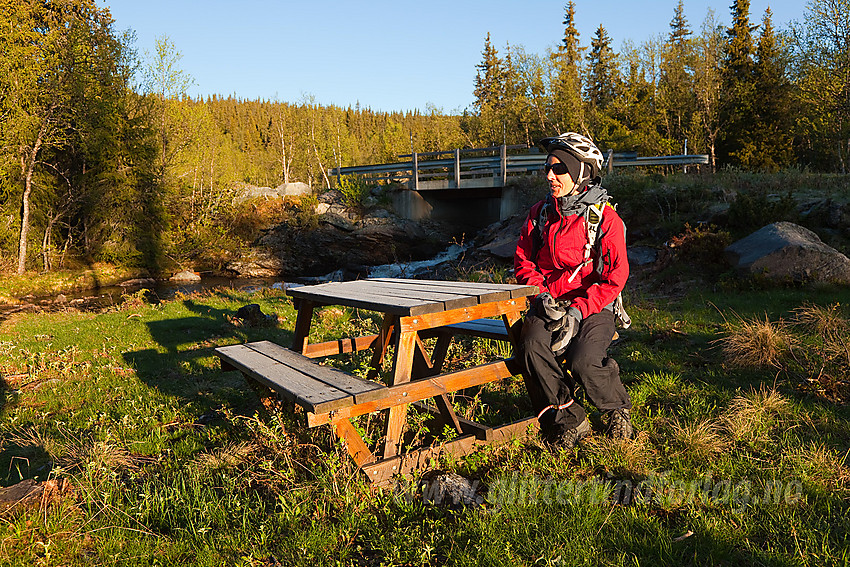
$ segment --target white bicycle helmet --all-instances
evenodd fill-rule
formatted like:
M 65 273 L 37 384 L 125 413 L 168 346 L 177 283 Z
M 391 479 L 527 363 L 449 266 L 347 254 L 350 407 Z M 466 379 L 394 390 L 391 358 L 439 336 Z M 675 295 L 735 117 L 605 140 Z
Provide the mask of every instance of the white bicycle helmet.
M 591 179 L 597 177 L 600 173 L 604 158 L 601 152 L 593 142 L 587 137 L 577 133 L 571 132 L 567 132 L 555 137 L 548 137 L 537 142 L 550 153 L 557 149 L 565 151 L 572 155 L 581 162 L 589 165 L 591 170 L 591 175 L 587 178 Z

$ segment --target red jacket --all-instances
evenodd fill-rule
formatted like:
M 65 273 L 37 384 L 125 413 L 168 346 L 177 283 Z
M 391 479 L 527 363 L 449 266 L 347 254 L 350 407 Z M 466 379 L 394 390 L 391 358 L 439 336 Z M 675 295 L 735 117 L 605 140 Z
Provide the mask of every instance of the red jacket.
M 591 249 L 590 262 L 579 269 L 584 260 L 584 250 L 588 240 L 588 230 L 587 223 L 581 213 L 563 217 L 553 197 L 549 196 L 532 207 L 521 232 L 514 258 L 515 275 L 519 283 L 538 286 L 541 293 L 547 291 L 556 299 L 567 300 L 582 313 L 583 318 L 599 312 L 614 301 L 624 287 L 629 275 L 625 238 L 625 225 L 613 207 L 605 205 L 595 244 Z M 534 225 L 542 207 L 548 201 L 548 213 L 542 232 L 542 246 L 534 259 L 534 231 L 538 230 Z M 579 272 L 569 281 L 577 268 Z M 599 260 L 600 253 L 602 257 L 601 270 Z

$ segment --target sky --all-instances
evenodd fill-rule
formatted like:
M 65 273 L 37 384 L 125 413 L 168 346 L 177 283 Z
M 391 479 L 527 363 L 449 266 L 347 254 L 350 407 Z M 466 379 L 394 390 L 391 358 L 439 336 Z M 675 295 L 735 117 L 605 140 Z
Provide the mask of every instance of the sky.
M 452 114 L 472 106 L 475 73 L 488 32 L 494 47 L 502 53 L 506 45 L 523 47 L 527 53 L 543 55 L 563 38 L 566 0 L 431 0 L 416 2 L 394 1 L 226 0 L 97 0 L 98 7 L 109 7 L 117 31 L 134 30 L 137 50 L 143 60 L 154 52 L 155 40 L 166 36 L 182 56 L 179 66 L 195 80 L 188 92 L 189 96 L 230 95 L 246 100 L 264 99 L 298 104 L 309 100 L 322 105 L 355 106 L 381 111 L 435 110 Z M 588 45 L 601 23 L 618 51 L 626 40 L 639 45 L 648 39 L 667 34 L 678 0 L 576 0 L 576 23 L 582 45 Z M 768 5 L 772 9 L 774 28 L 786 28 L 789 22 L 803 20 L 806 3 L 802 0 L 750 0 L 750 24 L 759 24 Z M 732 0 L 684 0 L 684 13 L 691 29 L 696 34 L 710 9 L 723 26 L 730 26 Z

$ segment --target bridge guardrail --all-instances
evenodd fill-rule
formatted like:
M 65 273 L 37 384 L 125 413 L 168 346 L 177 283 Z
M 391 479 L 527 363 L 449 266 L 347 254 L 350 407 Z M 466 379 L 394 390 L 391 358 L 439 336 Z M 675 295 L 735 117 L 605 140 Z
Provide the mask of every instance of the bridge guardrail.
M 329 174 L 339 177 L 345 175 L 365 175 L 376 181 L 407 182 L 411 189 L 418 190 L 489 186 L 494 187 L 504 186 L 509 175 L 532 174 L 542 170 L 547 156 L 542 153 L 533 153 L 508 155 L 507 150 L 522 148 L 526 146 L 499 146 L 490 148 L 407 154 L 398 157 L 412 157 L 410 161 L 394 163 L 331 168 Z M 608 150 L 603 167 L 610 172 L 615 167 L 708 165 L 709 155 L 684 155 L 645 157 L 638 157 L 636 152 L 613 152 Z M 461 159 L 461 153 L 490 152 L 499 151 L 498 156 L 478 156 Z M 428 157 L 453 154 L 453 158 L 419 160 L 420 157 Z

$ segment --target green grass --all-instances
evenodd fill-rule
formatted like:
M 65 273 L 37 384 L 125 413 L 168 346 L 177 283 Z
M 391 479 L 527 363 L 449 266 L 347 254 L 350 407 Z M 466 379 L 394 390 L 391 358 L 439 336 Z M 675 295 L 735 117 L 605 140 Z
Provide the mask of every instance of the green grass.
M 467 510 L 429 504 L 413 482 L 401 482 L 397 488 L 372 492 L 327 427 L 306 430 L 302 414 L 263 406 L 238 373 L 221 373 L 213 347 L 262 338 L 289 345 L 296 316 L 290 301 L 276 292 L 250 295 L 229 291 L 186 297 L 152 306 L 133 296 L 116 308 L 98 314 L 66 313 L 16 315 L 0 324 L 0 485 L 9 486 L 23 479 L 68 480 L 72 488 L 25 509 L 0 511 L 0 564 L 19 565 L 725 565 L 846 565 L 850 562 L 847 517 L 850 512 L 850 412 L 840 386 L 848 381 L 847 369 L 825 329 L 839 329 L 849 319 L 850 289 L 781 289 L 692 292 L 668 298 L 633 292 L 628 300 L 634 324 L 611 349 L 635 404 L 636 440 L 617 443 L 598 434 L 575 450 L 553 454 L 535 441 L 492 445 L 464 459 L 447 459 L 432 466 L 477 480 L 485 505 Z M 782 321 L 798 342 L 776 365 L 731 365 L 726 343 L 750 321 Z M 457 413 L 494 423 L 529 410 L 520 378 L 454 396 Z M 319 315 L 313 340 L 378 329 L 375 313 L 328 308 Z M 451 348 L 448 369 L 504 354 L 493 340 L 465 339 Z M 230 320 L 238 306 L 259 302 L 264 313 L 278 313 L 280 325 L 246 329 Z M 366 371 L 367 355 L 333 357 L 330 363 L 357 374 Z M 381 419 L 364 415 L 355 425 L 373 440 L 379 435 Z M 424 420 L 413 413 L 410 428 L 418 431 Z

